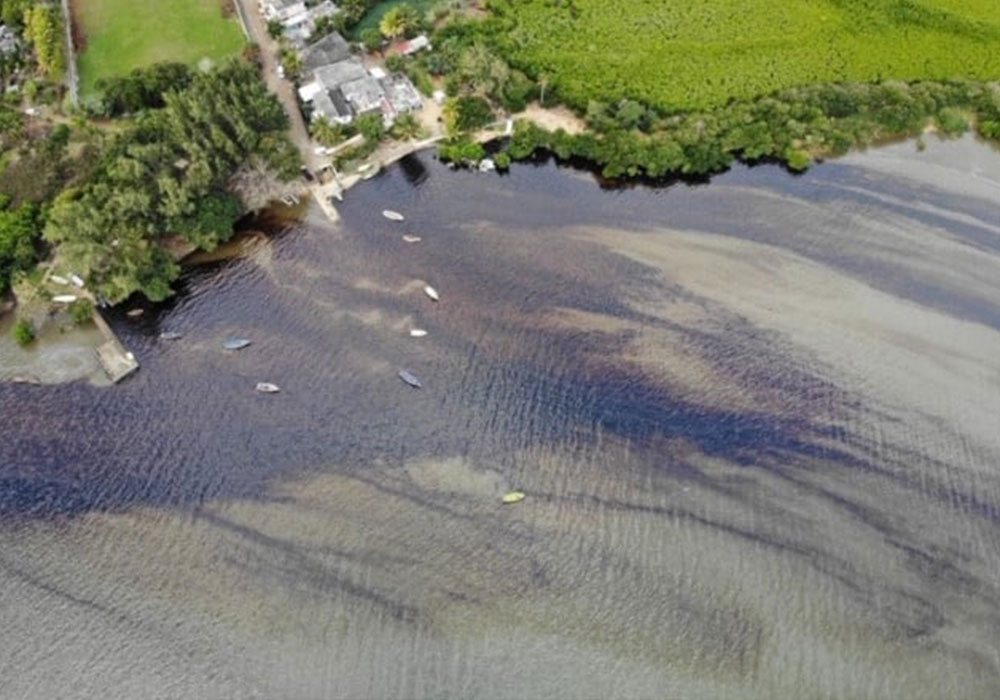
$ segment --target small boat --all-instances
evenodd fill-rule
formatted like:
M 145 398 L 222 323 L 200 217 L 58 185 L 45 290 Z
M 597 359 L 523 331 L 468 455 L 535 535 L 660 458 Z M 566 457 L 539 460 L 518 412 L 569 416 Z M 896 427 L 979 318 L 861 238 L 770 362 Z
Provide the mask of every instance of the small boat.
M 514 490 L 516 491 L 511 491 L 505 494 L 501 497 L 501 502 L 504 504 L 512 504 L 517 503 L 525 499 L 526 496 L 524 492 Z
M 67 294 L 65 295 L 57 295 L 53 297 L 52 301 L 59 303 L 65 303 L 67 304 L 75 302 L 77 299 L 77 295 Z
M 428 332 L 423 329 L 411 329 L 409 333 L 410 337 L 425 337 Z
M 406 218 L 398 212 L 391 210 L 385 209 L 382 213 L 385 218 L 394 221 L 402 221 Z
M 232 338 L 224 341 L 222 345 L 225 350 L 239 350 L 249 346 L 252 342 L 251 340 L 240 338 Z
M 423 290 L 428 297 L 435 302 L 439 300 L 439 294 L 435 288 L 429 285 L 425 285 Z
M 130 317 L 136 317 L 140 316 L 144 313 L 144 309 L 139 308 L 135 309 L 131 309 L 125 314 Z
M 84 288 L 84 280 L 76 274 L 71 273 L 69 277 L 70 280 L 73 285 L 79 288 Z
M 51 275 L 49 279 L 53 282 L 61 285 L 65 286 L 70 284 L 69 280 L 64 277 L 56 275 Z
M 485 158 L 480 161 L 478 168 L 479 172 L 490 172 L 496 169 L 495 161 L 490 158 Z
M 182 334 L 175 332 L 168 331 L 160 334 L 159 339 L 167 341 L 173 341 L 178 340 L 182 338 Z
M 399 378 L 405 383 L 410 386 L 417 389 L 422 388 L 422 382 L 413 374 L 407 370 L 401 370 L 398 374 Z
M 402 240 L 407 243 L 417 243 L 423 240 L 419 236 L 408 234 L 402 235 Z
M 277 393 L 281 390 L 278 386 L 272 383 L 264 382 L 260 382 L 256 384 L 255 388 L 257 392 L 270 394 L 273 393 Z

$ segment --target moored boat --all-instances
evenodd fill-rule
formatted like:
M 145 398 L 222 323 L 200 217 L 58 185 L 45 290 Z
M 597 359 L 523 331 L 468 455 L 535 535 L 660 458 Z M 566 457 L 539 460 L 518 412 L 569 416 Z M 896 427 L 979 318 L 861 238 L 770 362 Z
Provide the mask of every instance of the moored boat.
M 256 391 L 262 393 L 277 393 L 281 390 L 277 385 L 267 382 L 258 382 L 255 387 Z
M 242 338 L 232 338 L 223 342 L 222 347 L 227 350 L 239 350 L 249 346 L 252 342 L 251 340 Z
M 140 308 L 136 309 L 131 309 L 125 314 L 130 317 L 136 317 L 141 316 L 144 312 L 144 310 Z
M 178 340 L 182 338 L 182 334 L 177 332 L 167 331 L 162 333 L 161 333 L 159 337 L 161 340 L 170 341 Z
M 402 221 L 406 218 L 401 214 L 393 210 L 385 209 L 382 213 L 384 217 L 390 220 L 395 221 Z
M 402 241 L 409 243 L 416 243 L 422 241 L 422 238 L 418 236 L 410 234 L 406 234 L 402 236 Z
M 439 300 L 440 297 L 439 294 L 435 288 L 429 285 L 425 285 L 423 290 L 428 297 L 435 302 Z
M 514 490 L 516 491 L 511 491 L 505 494 L 501 497 L 501 502 L 504 504 L 512 504 L 517 503 L 523 500 L 526 496 L 523 492 Z
M 416 328 L 410 330 L 409 335 L 412 337 L 422 337 L 426 336 L 428 332 L 423 329 Z
M 408 385 L 414 388 L 422 388 L 422 382 L 412 373 L 407 370 L 400 370 L 398 373 L 399 378 Z

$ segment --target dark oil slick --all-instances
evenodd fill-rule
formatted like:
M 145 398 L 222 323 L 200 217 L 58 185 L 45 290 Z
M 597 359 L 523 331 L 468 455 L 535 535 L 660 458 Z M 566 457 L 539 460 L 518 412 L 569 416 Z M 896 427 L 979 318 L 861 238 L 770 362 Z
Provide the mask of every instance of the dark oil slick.
M 118 387 L 0 385 L 0 697 L 217 698 L 414 697 L 995 698 L 1000 691 L 1000 160 L 979 143 L 931 143 L 923 154 L 907 143 L 825 164 L 798 178 L 772 166 L 736 169 L 707 183 L 620 188 L 550 162 L 515 168 L 508 177 L 450 171 L 427 154 L 412 158 L 347 194 L 338 227 L 309 214 L 301 226 L 262 219 L 268 238 L 255 237 L 235 258 L 192 267 L 175 299 L 134 319 L 116 311 L 110 320 L 144 368 Z M 395 376 L 405 366 L 422 379 L 423 391 L 411 392 Z M 233 335 L 254 341 L 240 354 L 219 349 Z M 253 390 L 258 380 L 278 383 L 282 393 L 265 398 Z M 403 226 L 381 218 L 386 205 L 406 213 Z M 516 487 L 528 497 L 504 507 L 499 496 Z M 423 297 L 424 283 L 441 291 L 438 305 Z M 179 342 L 159 339 L 164 330 L 184 334 Z

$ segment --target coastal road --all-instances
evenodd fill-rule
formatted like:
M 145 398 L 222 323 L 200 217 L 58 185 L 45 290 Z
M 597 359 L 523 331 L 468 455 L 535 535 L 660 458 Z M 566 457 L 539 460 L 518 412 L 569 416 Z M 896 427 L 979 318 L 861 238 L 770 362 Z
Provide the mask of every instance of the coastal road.
M 278 44 L 268 34 L 266 24 L 260 13 L 255 0 L 234 0 L 249 39 L 260 47 L 263 76 L 268 87 L 280 100 L 289 116 L 290 122 L 289 136 L 291 140 L 301 152 L 304 164 L 313 172 L 328 164 L 326 160 L 316 155 L 297 101 L 294 85 L 290 82 L 279 77 L 277 73 L 278 61 Z

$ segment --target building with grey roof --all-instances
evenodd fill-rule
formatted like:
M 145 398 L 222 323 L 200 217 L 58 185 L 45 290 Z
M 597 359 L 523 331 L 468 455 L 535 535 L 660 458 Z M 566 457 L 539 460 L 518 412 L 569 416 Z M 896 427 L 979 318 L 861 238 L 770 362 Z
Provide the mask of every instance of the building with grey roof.
M 4 25 L 0 24 L 0 55 L 8 55 L 16 52 L 20 47 L 20 42 L 14 32 Z
M 347 101 L 351 106 L 356 116 L 379 113 L 383 113 L 383 101 L 387 98 L 378 80 L 367 74 L 365 76 L 341 85 L 340 89 Z
M 313 81 L 320 83 L 327 89 L 333 89 L 341 86 L 346 83 L 368 76 L 367 72 L 361 62 L 356 57 L 328 65 L 324 65 L 312 71 Z
M 319 40 L 315 43 L 307 46 L 301 51 L 302 67 L 302 73 L 308 74 L 322 67 L 338 63 L 352 57 L 349 46 L 344 38 L 338 32 L 332 32 Z

